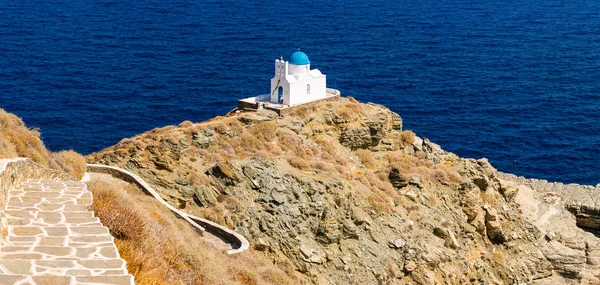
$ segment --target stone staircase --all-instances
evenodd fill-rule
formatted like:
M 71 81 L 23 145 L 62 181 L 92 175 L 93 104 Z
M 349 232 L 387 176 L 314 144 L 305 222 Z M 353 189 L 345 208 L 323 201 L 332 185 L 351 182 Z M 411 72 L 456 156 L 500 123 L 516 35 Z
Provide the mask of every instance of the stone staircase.
M 9 189 L 7 197 L 7 205 L 0 215 L 7 231 L 3 233 L 5 240 L 0 249 L 0 285 L 9 284 L 133 284 L 133 276 L 128 274 L 125 261 L 121 259 L 114 243 L 114 239 L 90 209 L 92 201 L 92 193 L 88 191 L 84 183 L 77 181 L 61 181 L 43 179 L 39 180 L 29 180 Z

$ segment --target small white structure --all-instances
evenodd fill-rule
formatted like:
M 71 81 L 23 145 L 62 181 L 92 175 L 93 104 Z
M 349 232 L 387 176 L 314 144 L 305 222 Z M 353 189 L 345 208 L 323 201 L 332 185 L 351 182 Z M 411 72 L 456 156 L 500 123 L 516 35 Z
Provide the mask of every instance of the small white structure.
M 300 105 L 323 100 L 330 100 L 341 96 L 339 90 L 332 89 L 326 87 L 326 76 L 317 69 L 310 70 L 310 62 L 308 56 L 300 50 L 292 54 L 289 62 L 283 60 L 283 58 L 275 60 L 275 74 L 271 81 L 270 93 L 242 99 L 238 100 L 238 110 L 255 110 L 263 108 L 274 110 L 280 115 L 290 111 L 291 107 L 295 107 Z
M 271 81 L 271 92 L 269 98 L 269 103 L 277 103 L 291 106 L 321 99 L 326 97 L 326 76 L 317 69 L 310 70 L 310 62 L 308 56 L 300 50 L 292 54 L 289 62 L 282 59 L 275 60 L 275 74 Z

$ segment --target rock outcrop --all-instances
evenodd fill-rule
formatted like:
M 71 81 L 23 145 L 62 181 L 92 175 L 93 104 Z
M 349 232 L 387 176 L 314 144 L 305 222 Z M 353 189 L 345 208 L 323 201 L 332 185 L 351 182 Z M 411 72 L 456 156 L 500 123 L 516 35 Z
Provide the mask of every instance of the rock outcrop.
M 600 239 L 576 226 L 595 228 L 599 223 L 595 203 L 586 201 L 593 189 L 583 188 L 572 194 L 565 185 L 534 182 L 497 172 L 486 159 L 464 159 L 445 151 L 439 145 L 403 130 L 400 117 L 383 106 L 359 103 L 349 97 L 335 101 L 298 109 L 281 118 L 265 110 L 254 113 L 234 113 L 202 123 L 166 127 L 145 133 L 88 157 L 91 162 L 119 166 L 137 174 L 152 185 L 171 204 L 191 214 L 208 218 L 227 225 L 248 238 L 254 249 L 269 257 L 275 262 L 292 264 L 304 284 L 546 284 L 587 282 L 592 285 L 600 276 Z

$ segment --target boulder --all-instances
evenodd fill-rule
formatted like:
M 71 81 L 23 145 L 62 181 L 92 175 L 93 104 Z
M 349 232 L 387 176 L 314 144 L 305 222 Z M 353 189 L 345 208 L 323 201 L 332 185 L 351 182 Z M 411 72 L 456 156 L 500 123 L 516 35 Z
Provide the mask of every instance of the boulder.
M 340 144 L 353 150 L 357 149 L 366 148 L 372 146 L 372 140 L 370 128 L 364 124 L 350 124 L 343 128 L 339 140 Z
M 201 207 L 205 207 L 212 206 L 216 205 L 217 201 L 217 200 L 216 196 L 214 192 L 210 187 L 206 186 L 199 186 L 201 187 L 196 188 L 193 195 L 193 199 L 196 204 Z
M 212 138 L 206 136 L 201 133 L 194 133 L 192 136 L 192 144 L 201 149 L 205 149 L 210 147 L 213 143 L 214 142 Z
M 218 179 L 228 186 L 236 185 L 238 182 L 242 181 L 243 177 L 238 167 L 227 161 L 223 162 L 220 162 L 208 170 L 208 174 Z
M 374 122 L 368 122 L 366 123 L 369 128 L 371 139 L 371 145 L 374 146 L 378 145 L 381 140 L 386 134 L 388 131 L 384 126 L 382 123 Z
M 513 200 L 519 190 L 519 187 L 512 182 L 506 180 L 500 179 L 498 179 L 499 184 L 500 188 L 499 189 L 501 194 L 508 200 Z
M 488 237 L 491 241 L 498 243 L 503 243 L 507 241 L 505 233 L 504 233 L 500 224 L 498 215 L 496 210 L 488 206 L 489 207 L 484 207 L 486 211 L 485 222 L 486 229 Z
M 398 168 L 392 168 L 388 176 L 388 178 L 390 182 L 395 188 L 399 189 L 404 187 L 408 185 L 408 184 L 402 176 Z

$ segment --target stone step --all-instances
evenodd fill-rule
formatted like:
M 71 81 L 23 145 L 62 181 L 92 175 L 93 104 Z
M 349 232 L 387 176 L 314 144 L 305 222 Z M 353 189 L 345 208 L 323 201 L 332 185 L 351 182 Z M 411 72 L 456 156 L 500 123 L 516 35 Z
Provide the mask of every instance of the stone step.
M 69 218 L 85 218 L 94 217 L 93 211 L 73 211 L 67 212 L 45 211 L 31 211 L 16 209 L 9 210 L 4 210 L 1 217 L 12 218 L 19 218 L 41 220 L 49 220 L 47 219 L 55 220 L 60 219 L 62 222 Z
M 23 208 L 30 207 L 38 207 L 44 204 L 59 204 L 68 205 L 66 204 L 75 205 L 84 205 L 89 206 L 93 203 L 91 198 L 79 198 L 59 197 L 55 198 L 37 197 L 8 197 L 8 207 L 19 207 Z
M 53 185 L 47 185 L 40 184 L 36 185 L 16 186 L 12 186 L 11 190 L 20 191 L 36 191 L 59 192 L 68 191 L 79 192 L 86 191 L 87 188 L 83 185 L 77 186 L 73 186 L 57 185 L 59 184 Z
M 125 261 L 119 258 L 112 258 L 108 259 L 89 259 L 67 260 L 46 260 L 24 259 L 4 259 L 0 260 L 0 273 L 9 274 L 27 274 L 42 273 L 51 275 L 55 274 L 60 275 L 65 275 L 66 271 L 70 269 L 85 270 L 93 270 L 96 275 L 100 275 L 107 270 L 126 270 L 126 265 Z M 113 273 L 122 274 L 123 271 L 118 272 L 112 271 L 110 272 Z
M 7 274 L 0 274 L 0 285 L 26 284 L 37 285 L 45 285 L 52 284 L 56 285 L 91 284 L 120 285 L 134 285 L 133 276 L 128 274 L 120 274 L 97 276 L 52 276 L 48 275 L 34 276 Z
M 102 226 L 100 220 L 96 217 L 89 217 L 87 218 L 75 218 L 53 219 L 50 218 L 46 219 L 37 219 L 15 218 L 7 218 L 7 225 L 10 226 Z
M 87 189 L 85 185 L 70 186 L 60 185 L 51 185 L 51 186 L 40 184 L 31 184 L 29 185 L 22 185 L 14 186 L 10 189 L 12 190 L 19 191 L 43 191 L 54 192 L 59 191 L 57 192 L 70 191 L 79 192 L 84 191 Z
M 37 226 L 8 226 L 8 235 L 12 237 L 55 237 L 70 236 L 68 237 L 87 236 L 108 235 L 110 236 L 108 228 L 103 226 L 90 226 L 92 227 L 84 226 L 45 226 L 41 227 Z
M 91 199 L 93 195 L 90 191 L 51 191 L 22 191 L 14 189 L 11 189 L 9 193 L 9 197 L 35 197 L 58 198 L 86 198 Z
M 90 259 L 68 260 L 44 260 L 10 259 L 8 260 L 0 260 L 0 274 L 18 274 L 29 275 L 36 274 L 59 275 L 105 275 L 124 274 L 126 271 L 126 263 L 121 259 Z
M 86 205 L 64 204 L 41 204 L 37 206 L 26 207 L 28 206 L 16 206 L 8 205 L 7 210 L 14 210 L 35 211 L 55 211 L 59 212 L 64 211 L 62 212 L 85 211 L 89 211 L 90 206 Z
M 110 259 L 119 258 L 119 257 L 116 247 L 111 245 L 112 246 L 94 247 L 96 246 L 80 247 L 54 246 L 5 246 L 0 248 L 0 259 L 21 259 L 44 260 L 65 260 L 88 259 Z
M 6 238 L 7 244 L 14 246 L 22 246 L 26 247 L 37 246 L 65 246 L 77 248 L 78 247 L 88 247 L 93 246 L 100 247 L 113 246 L 114 238 L 110 235 L 93 235 L 93 236 L 51 237 L 20 237 L 10 236 Z

